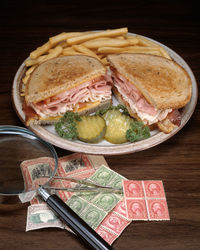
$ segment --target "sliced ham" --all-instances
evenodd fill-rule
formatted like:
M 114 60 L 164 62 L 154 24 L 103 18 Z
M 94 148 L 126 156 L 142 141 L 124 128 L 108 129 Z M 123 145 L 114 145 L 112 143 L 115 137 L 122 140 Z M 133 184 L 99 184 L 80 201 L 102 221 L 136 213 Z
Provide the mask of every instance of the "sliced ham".
M 88 102 L 105 101 L 111 99 L 111 86 L 110 77 L 106 76 L 102 76 L 97 78 L 90 81 L 88 81 L 74 88 L 58 94 L 49 98 L 45 100 L 32 105 L 32 107 L 35 111 L 38 114 L 42 117 L 51 116 L 55 116 L 64 114 L 67 111 L 71 111 L 73 110 L 75 106 L 79 108 L 79 102 L 80 104 Z
M 137 101 L 136 102 L 136 106 L 139 111 L 142 112 L 146 113 L 153 116 L 157 114 L 157 112 L 155 108 L 151 105 L 143 98 L 142 97 Z
M 162 120 L 166 118 L 168 114 L 168 113 L 172 111 L 172 109 L 159 110 L 154 107 L 149 103 L 147 101 L 145 98 L 134 85 L 129 82 L 126 78 L 121 75 L 115 70 L 111 69 L 111 73 L 114 83 L 114 84 L 118 91 L 122 96 L 122 97 L 129 105 L 133 113 L 136 113 L 139 118 L 146 124 L 150 125 Z

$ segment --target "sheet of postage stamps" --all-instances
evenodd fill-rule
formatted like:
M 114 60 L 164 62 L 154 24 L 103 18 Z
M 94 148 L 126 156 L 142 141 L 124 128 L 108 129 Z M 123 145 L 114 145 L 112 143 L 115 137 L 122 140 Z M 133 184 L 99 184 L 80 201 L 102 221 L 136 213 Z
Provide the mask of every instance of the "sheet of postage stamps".
M 137 181 L 135 180 L 123 180 L 123 190 L 125 198 L 126 210 L 127 215 L 128 219 L 135 220 L 170 220 L 168 209 L 164 188 L 162 181 L 158 180 Z

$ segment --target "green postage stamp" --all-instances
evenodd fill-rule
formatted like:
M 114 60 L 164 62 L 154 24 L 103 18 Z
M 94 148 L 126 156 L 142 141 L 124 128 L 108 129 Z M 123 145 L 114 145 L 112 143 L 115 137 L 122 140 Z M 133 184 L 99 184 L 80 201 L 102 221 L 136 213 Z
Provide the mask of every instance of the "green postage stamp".
M 87 192 L 83 192 L 74 195 L 69 198 L 66 203 L 68 205 L 87 223 L 95 230 L 98 226 L 108 214 L 117 204 L 123 197 L 123 195 L 119 194 L 105 192 L 95 193 Z M 126 177 L 121 176 L 112 170 L 107 167 L 102 165 L 88 180 L 101 185 L 105 186 L 118 187 L 122 187 L 122 181 Z

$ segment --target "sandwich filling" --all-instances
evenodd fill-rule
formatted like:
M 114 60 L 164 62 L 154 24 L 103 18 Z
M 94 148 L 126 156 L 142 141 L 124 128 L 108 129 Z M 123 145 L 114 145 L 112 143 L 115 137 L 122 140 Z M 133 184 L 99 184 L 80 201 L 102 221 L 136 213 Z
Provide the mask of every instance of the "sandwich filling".
M 94 79 L 86 82 L 76 87 L 71 89 L 55 95 L 37 103 L 32 103 L 31 106 L 34 111 L 42 118 L 49 117 L 53 117 L 63 115 L 67 111 L 78 111 L 78 109 L 89 103 L 96 103 L 94 102 L 100 103 L 111 99 L 111 93 L 112 95 L 111 89 L 112 85 L 111 82 L 111 78 L 107 75 L 101 76 Z
M 163 110 L 157 109 L 149 103 L 147 101 L 143 95 L 139 92 L 137 88 L 118 72 L 114 69 L 112 69 L 111 74 L 112 77 L 114 82 L 114 85 L 119 93 L 120 93 L 124 101 L 128 103 L 132 112 L 137 114 L 137 116 L 145 123 L 143 124 L 151 125 L 156 123 L 165 119 L 170 112 L 172 112 L 172 109 L 165 109 Z

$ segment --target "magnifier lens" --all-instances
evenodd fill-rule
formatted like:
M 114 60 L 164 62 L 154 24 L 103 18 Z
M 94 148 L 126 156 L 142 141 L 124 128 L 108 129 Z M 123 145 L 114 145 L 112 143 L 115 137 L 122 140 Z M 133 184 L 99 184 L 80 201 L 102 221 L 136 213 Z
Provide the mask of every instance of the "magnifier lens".
M 9 195 L 13 195 L 29 191 L 35 189 L 37 189 L 39 184 L 43 184 L 50 180 L 47 178 L 40 178 L 41 175 L 47 175 L 54 176 L 57 166 L 57 156 L 55 151 L 53 147 L 49 144 L 45 142 L 28 130 L 23 128 L 12 126 L 4 127 L 0 126 L 0 190 L 0 194 Z M 29 176 L 23 176 L 27 174 L 22 167 L 22 163 L 27 160 L 36 159 L 40 157 L 51 157 L 53 162 L 54 163 L 50 165 L 46 164 L 40 164 L 33 167 L 32 171 L 29 171 Z M 31 182 L 25 185 L 25 179 Z M 34 181 L 34 185 L 30 186 L 32 181 Z

